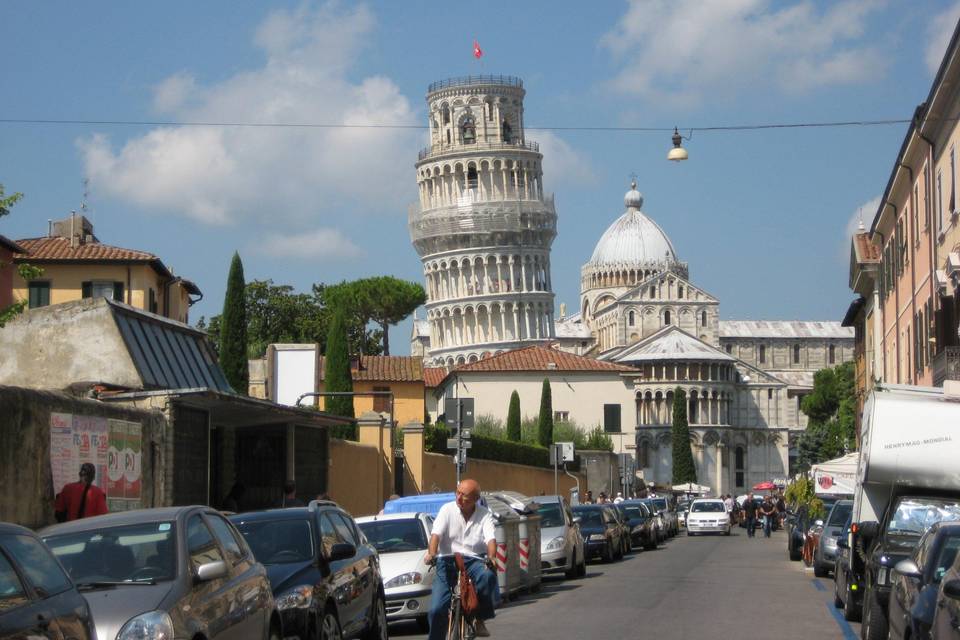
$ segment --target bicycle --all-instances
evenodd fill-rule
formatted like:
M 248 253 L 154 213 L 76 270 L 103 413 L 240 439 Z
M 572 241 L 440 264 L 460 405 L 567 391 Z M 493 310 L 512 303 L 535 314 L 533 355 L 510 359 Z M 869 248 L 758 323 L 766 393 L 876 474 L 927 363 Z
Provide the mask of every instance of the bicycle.
M 451 597 L 448 618 L 447 640 L 473 640 L 477 637 L 475 627 L 476 620 L 474 614 L 465 612 L 463 608 L 461 585 L 464 577 L 468 578 L 462 554 L 457 553 L 453 555 L 457 565 L 457 578 L 451 586 Z M 436 570 L 436 558 L 430 568 Z

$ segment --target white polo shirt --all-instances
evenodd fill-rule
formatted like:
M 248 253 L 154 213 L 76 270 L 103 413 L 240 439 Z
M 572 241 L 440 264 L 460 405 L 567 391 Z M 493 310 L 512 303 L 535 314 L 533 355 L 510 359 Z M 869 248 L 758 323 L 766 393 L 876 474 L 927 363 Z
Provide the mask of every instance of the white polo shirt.
M 469 520 L 465 520 L 456 502 L 452 501 L 442 506 L 433 524 L 431 534 L 439 536 L 440 540 L 438 554 L 442 556 L 452 555 L 458 553 L 478 556 L 487 553 L 487 542 L 495 539 L 495 523 L 492 513 L 484 506 L 477 504 L 473 513 Z

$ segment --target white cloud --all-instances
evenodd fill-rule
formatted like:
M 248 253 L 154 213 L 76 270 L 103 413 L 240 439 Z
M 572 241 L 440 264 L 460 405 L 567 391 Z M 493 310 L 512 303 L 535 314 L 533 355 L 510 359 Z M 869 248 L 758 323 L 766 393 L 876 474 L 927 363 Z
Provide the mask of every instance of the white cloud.
M 364 252 L 337 229 L 329 228 L 321 228 L 302 233 L 278 234 L 269 234 L 254 248 L 254 252 L 264 255 L 270 255 L 314 261 L 355 258 L 362 256 Z
M 627 12 L 601 42 L 624 65 L 611 84 L 619 92 L 650 98 L 669 108 L 695 107 L 707 99 L 728 98 L 739 90 L 748 90 L 754 95 L 772 88 L 785 93 L 805 92 L 828 85 L 864 83 L 878 78 L 888 64 L 881 47 L 872 44 L 865 34 L 866 22 L 878 5 L 876 0 L 847 0 L 830 4 L 822 11 L 810 0 L 788 5 L 770 0 L 631 0 Z
M 934 73 L 938 70 L 960 16 L 960 2 L 956 2 L 932 19 L 928 27 L 928 43 L 925 54 L 925 61 L 929 70 Z
M 543 159 L 544 184 L 546 189 L 551 191 L 562 185 L 589 185 L 596 182 L 596 176 L 593 171 L 589 160 L 578 152 L 565 141 L 550 131 L 544 130 L 529 130 L 529 136 L 539 144 Z
M 115 147 L 111 140 L 100 134 L 79 141 L 89 179 L 100 193 L 153 210 L 176 213 L 208 224 L 226 224 L 258 220 L 281 221 L 332 218 L 346 209 L 396 213 L 416 197 L 412 168 L 421 132 L 406 129 L 202 127 L 160 127 Z M 241 71 L 219 83 L 200 85 L 187 70 L 160 81 L 154 92 L 155 109 L 183 122 L 327 123 L 349 125 L 376 123 L 419 124 L 410 103 L 391 80 L 377 75 L 355 80 L 349 76 L 350 66 L 372 39 L 374 16 L 365 8 L 330 3 L 316 8 L 306 4 L 295 10 L 273 12 L 260 26 L 253 41 L 266 54 L 262 67 Z
M 858 231 L 861 219 L 866 230 L 868 231 L 879 206 L 881 196 L 879 195 L 861 204 L 851 215 L 845 227 L 844 241 L 846 244 L 846 248 L 849 248 L 849 244 L 852 237 Z

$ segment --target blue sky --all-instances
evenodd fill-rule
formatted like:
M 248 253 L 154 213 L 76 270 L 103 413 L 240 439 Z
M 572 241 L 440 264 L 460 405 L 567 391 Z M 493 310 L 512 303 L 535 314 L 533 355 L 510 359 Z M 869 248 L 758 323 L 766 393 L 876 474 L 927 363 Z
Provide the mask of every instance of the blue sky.
M 527 139 L 542 142 L 546 189 L 555 193 L 560 225 L 551 260 L 557 301 L 577 309 L 580 267 L 607 226 L 621 214 L 630 174 L 636 172 L 645 210 L 668 233 L 695 283 L 720 298 L 722 319 L 841 319 L 852 294 L 846 286 L 849 237 L 860 208 L 869 225 L 907 126 L 698 132 L 697 127 L 908 118 L 925 96 L 960 10 L 957 2 L 700 0 L 610 2 L 489 2 L 478 5 L 420 2 L 262 3 L 249 1 L 136 3 L 5 2 L 0 23 L 0 119 L 183 122 L 261 122 L 425 125 L 425 87 L 435 80 L 470 73 L 505 73 L 525 80 Z M 385 273 L 420 281 L 422 269 L 406 230 L 407 207 L 416 197 L 414 162 L 427 134 L 419 129 L 325 129 L 145 126 L 0 123 L 0 183 L 26 197 L 0 225 L 0 233 L 15 239 L 45 235 L 47 222 L 80 207 L 84 178 L 89 179 L 89 216 L 102 243 L 154 252 L 178 274 L 196 281 L 206 296 L 191 312 L 191 320 L 219 313 L 231 254 L 240 251 L 248 279 L 269 279 L 307 291 L 311 284 Z M 626 126 L 693 129 L 689 162 L 667 163 L 669 133 L 543 129 L 539 128 Z M 408 352 L 409 321 L 391 330 L 395 353 Z M 471 55 L 474 38 L 485 52 L 479 64 Z

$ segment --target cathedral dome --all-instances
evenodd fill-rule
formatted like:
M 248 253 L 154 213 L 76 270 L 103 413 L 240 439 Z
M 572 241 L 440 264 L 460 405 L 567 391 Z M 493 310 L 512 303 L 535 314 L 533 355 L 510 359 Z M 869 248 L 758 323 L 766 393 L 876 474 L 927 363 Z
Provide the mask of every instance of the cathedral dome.
M 644 199 L 636 189 L 636 182 L 632 182 L 630 191 L 625 194 L 624 200 L 627 210 L 604 233 L 597 244 L 587 266 L 620 265 L 646 265 L 652 263 L 677 261 L 676 253 L 668 237 L 658 225 L 640 211 Z

